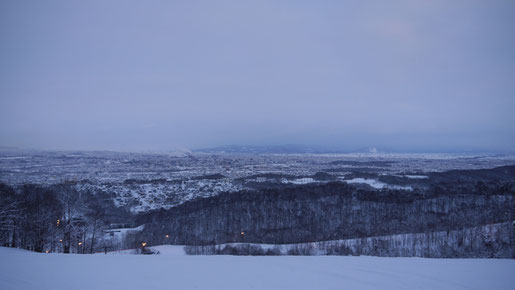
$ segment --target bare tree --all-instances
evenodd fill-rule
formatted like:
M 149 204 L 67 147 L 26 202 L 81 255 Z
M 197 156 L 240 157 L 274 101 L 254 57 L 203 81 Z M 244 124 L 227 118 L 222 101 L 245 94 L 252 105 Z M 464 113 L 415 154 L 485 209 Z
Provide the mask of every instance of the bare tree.
M 0 233 L 1 243 L 6 246 L 15 247 L 16 245 L 16 237 L 17 221 L 21 215 L 20 205 L 20 201 L 16 200 L 12 198 L 2 196 L 0 199 Z
M 41 252 L 51 239 L 55 232 L 55 222 L 58 218 L 60 210 L 60 205 L 55 196 L 54 192 L 48 189 L 32 185 L 27 185 L 22 188 L 22 191 L 20 197 L 22 201 L 20 206 L 22 211 L 20 219 L 20 229 L 23 235 L 21 245 L 24 247 L 34 251 Z
M 64 253 L 70 253 L 72 246 L 76 246 L 78 252 L 80 247 L 86 247 L 82 240 L 85 230 L 86 222 L 83 214 L 86 209 L 82 193 L 67 185 L 61 185 L 57 188 L 58 194 L 58 199 L 62 207 L 62 211 L 60 217 L 56 222 L 56 224 L 63 236 L 62 240 Z
M 93 253 L 95 248 L 97 233 L 104 225 L 105 213 L 105 209 L 103 208 L 100 200 L 94 197 L 88 204 L 86 215 L 89 221 L 89 225 L 88 227 L 91 232 L 91 239 L 89 253 Z

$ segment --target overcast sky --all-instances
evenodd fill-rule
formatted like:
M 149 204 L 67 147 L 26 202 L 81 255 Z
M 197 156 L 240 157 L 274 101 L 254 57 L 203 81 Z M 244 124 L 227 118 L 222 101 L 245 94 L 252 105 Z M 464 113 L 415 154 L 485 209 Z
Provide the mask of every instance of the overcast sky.
M 463 150 L 508 151 L 515 149 L 515 1 L 447 1 L 240 1 L 36 1 L 2 0 L 0 4 L 0 145 L 50 149 L 165 150 L 177 148 L 200 148 L 227 144 L 254 145 L 301 144 L 349 148 L 376 147 L 380 150 L 431 151 Z

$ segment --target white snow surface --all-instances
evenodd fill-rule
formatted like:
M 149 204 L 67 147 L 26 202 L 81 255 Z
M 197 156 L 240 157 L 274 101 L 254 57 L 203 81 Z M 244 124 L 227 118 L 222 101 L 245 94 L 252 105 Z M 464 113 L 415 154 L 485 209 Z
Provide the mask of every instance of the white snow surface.
M 356 178 L 348 180 L 341 180 L 343 181 L 350 184 L 355 183 L 364 183 L 369 185 L 374 188 L 379 189 L 386 188 L 395 189 L 412 190 L 414 189 L 410 186 L 403 186 L 387 184 L 374 179 Z
M 186 256 L 180 251 L 182 247 L 172 246 L 159 246 L 162 255 L 113 255 L 39 254 L 17 249 L 0 248 L 0 289 L 21 290 L 37 289 L 46 290 L 72 289 L 76 290 L 103 289 L 147 290 L 160 289 L 236 289 L 240 290 L 249 289 L 378 289 L 388 290 L 417 289 L 494 289 L 498 290 L 512 289 L 515 284 L 515 260 L 489 259 L 438 259 L 329 256 Z
M 383 183 L 373 179 L 355 178 L 353 179 L 347 180 L 343 180 L 344 182 L 352 184 L 353 183 L 365 183 L 369 185 L 374 188 L 381 189 L 387 186 L 387 184 Z
M 414 179 L 428 179 L 429 177 L 430 176 L 422 175 L 403 175 L 403 177 Z
M 283 178 L 282 183 L 301 184 L 307 184 L 317 182 L 312 178 L 296 178 L 298 179 L 290 180 L 284 179 Z

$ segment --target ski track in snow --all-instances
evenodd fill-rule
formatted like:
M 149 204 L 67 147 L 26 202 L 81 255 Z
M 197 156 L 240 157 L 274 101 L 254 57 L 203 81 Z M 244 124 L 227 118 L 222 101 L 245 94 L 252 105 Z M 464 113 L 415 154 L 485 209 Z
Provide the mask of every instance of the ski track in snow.
M 148 290 L 159 289 L 344 289 L 399 289 L 494 289 L 498 290 L 512 289 L 515 284 L 515 260 L 491 259 L 442 259 L 359 257 L 335 256 L 264 256 L 260 257 L 242 256 L 185 256 L 181 246 L 158 246 L 161 255 L 146 256 L 138 255 L 91 255 L 39 254 L 16 249 L 0 248 L 0 289 L 19 290 L 39 289 L 44 290 L 72 289 L 76 290 L 95 289 L 144 289 Z

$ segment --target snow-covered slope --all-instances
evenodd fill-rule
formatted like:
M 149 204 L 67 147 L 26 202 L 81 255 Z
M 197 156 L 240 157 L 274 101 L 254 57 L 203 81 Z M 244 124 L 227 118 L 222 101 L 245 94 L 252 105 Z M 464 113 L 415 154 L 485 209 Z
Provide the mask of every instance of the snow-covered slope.
M 431 289 L 512 289 L 515 284 L 515 260 L 465 259 L 437 259 L 320 256 L 314 257 L 278 256 L 264 257 L 232 256 L 184 256 L 171 253 L 153 256 L 131 255 L 86 255 L 38 254 L 15 249 L 0 248 L 0 289 L 18 290 L 47 289 L 51 290 L 68 289 L 80 290 L 91 289 L 139 289 L 270 289 Z

